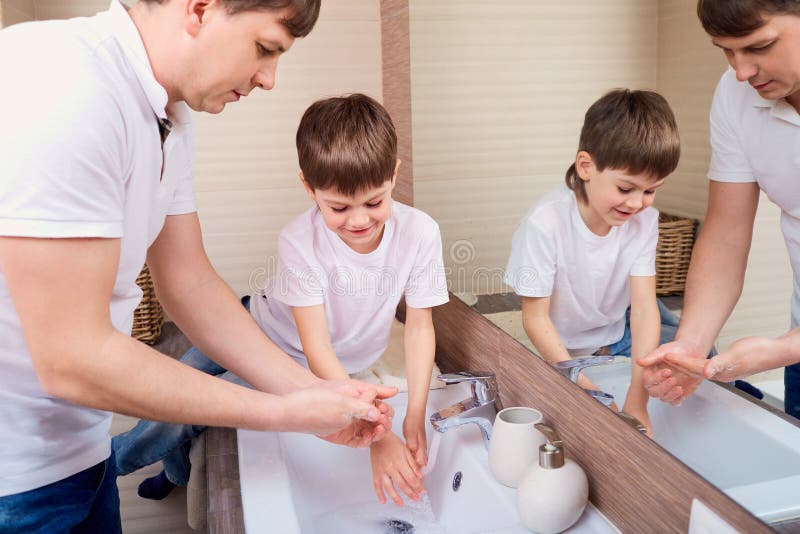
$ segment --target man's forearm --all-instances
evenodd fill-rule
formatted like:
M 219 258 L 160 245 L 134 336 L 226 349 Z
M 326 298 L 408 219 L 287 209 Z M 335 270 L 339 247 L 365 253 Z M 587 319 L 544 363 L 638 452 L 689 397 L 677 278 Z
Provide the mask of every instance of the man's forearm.
M 65 352 L 64 357 L 51 361 L 48 370 L 37 370 L 44 385 L 51 394 L 85 406 L 158 421 L 269 430 L 283 428 L 284 416 L 281 398 L 242 387 L 205 374 L 180 363 L 113 329 L 103 334 L 86 336 L 82 342 L 69 338 L 53 349 Z
M 709 353 L 722 327 L 730 315 L 741 294 L 749 247 L 743 247 L 741 243 L 731 242 L 720 236 L 720 228 L 704 228 L 696 244 L 687 278 L 683 309 L 676 339 L 690 341 L 698 345 L 704 353 Z
M 202 283 L 198 283 L 193 290 L 184 292 L 178 297 L 166 294 L 162 302 L 170 317 L 197 347 L 221 365 L 241 377 L 261 391 L 280 394 L 311 386 L 318 381 L 313 374 L 290 358 L 266 336 L 241 304 L 235 294 L 213 270 Z

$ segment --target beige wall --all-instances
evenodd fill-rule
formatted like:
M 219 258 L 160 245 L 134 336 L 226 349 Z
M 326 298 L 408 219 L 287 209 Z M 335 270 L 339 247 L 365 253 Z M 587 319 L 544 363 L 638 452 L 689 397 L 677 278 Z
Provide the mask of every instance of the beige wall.
M 472 0 L 411 0 L 411 66 L 415 191 L 415 204 L 438 220 L 443 234 L 445 254 L 452 290 L 479 293 L 500 292 L 501 271 L 507 261 L 512 233 L 524 212 L 545 193 L 562 183 L 565 171 L 573 159 L 585 109 L 606 90 L 621 86 L 656 88 L 657 0 L 573 0 L 569 2 L 532 2 L 528 0 L 505 0 L 501 3 Z
M 263 283 L 263 276 L 274 264 L 270 259 L 275 253 L 277 234 L 282 226 L 311 205 L 299 182 L 294 136 L 298 122 L 305 108 L 317 99 L 348 92 L 363 92 L 380 99 L 382 93 L 379 0 L 337 0 L 323 2 L 319 23 L 308 38 L 297 40 L 290 52 L 281 58 L 275 89 L 269 92 L 254 92 L 246 99 L 229 107 L 220 115 L 196 114 L 196 141 L 195 166 L 197 198 L 205 245 L 215 267 L 240 295 L 249 293 L 255 285 Z M 34 0 L 36 18 L 45 19 L 87 15 L 106 8 L 110 0 Z
M 9 26 L 16 23 L 34 20 L 34 0 L 0 0 L 0 28 Z

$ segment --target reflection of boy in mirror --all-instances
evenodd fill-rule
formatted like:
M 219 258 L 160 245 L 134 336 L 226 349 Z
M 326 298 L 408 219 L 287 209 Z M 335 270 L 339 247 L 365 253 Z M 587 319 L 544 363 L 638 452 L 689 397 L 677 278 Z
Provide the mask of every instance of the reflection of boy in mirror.
M 655 290 L 655 258 L 658 235 L 658 212 L 651 207 L 657 190 L 676 167 L 680 156 L 680 143 L 675 119 L 665 99 L 654 92 L 621 90 L 610 91 L 593 104 L 586 113 L 575 161 L 566 172 L 566 183 L 539 200 L 525 216 L 514 234 L 505 280 L 522 298 L 523 327 L 537 349 L 548 363 L 567 360 L 573 355 L 608 354 L 640 357 L 674 336 L 674 320 L 657 300 Z M 641 368 L 633 366 L 631 384 L 623 409 L 646 425 L 652 431 L 646 408 L 648 398 L 642 382 Z M 577 384 L 586 389 L 599 389 L 581 374 Z
M 318 101 L 305 112 L 296 136 L 302 183 L 315 205 L 286 225 L 278 236 L 278 272 L 265 290 L 250 301 L 251 314 L 261 328 L 283 350 L 322 379 L 346 378 L 371 366 L 387 348 L 396 310 L 402 296 L 406 302 L 404 345 L 408 385 L 408 406 L 403 428 L 405 442 L 392 431 L 370 446 L 375 490 L 381 502 L 386 502 L 385 491 L 398 505 L 403 503 L 394 486 L 416 501 L 423 490 L 421 468 L 427 464 L 425 413 L 434 360 L 435 342 L 431 308 L 448 301 L 438 224 L 423 212 L 391 200 L 399 165 L 396 134 L 389 114 L 378 102 L 361 94 Z M 186 443 L 204 429 L 142 421 L 133 431 L 113 438 L 120 472 L 127 473 L 164 458 L 165 471 L 139 491 L 144 497 L 161 498 L 174 486 L 188 483 Z M 225 372 L 193 348 L 180 359 L 186 363 L 216 375 Z M 166 490 L 153 493 L 156 484 Z
M 677 404 L 697 388 L 703 376 L 720 380 L 731 380 L 769 369 L 785 366 L 785 404 L 787 413 L 800 418 L 800 334 L 797 329 L 800 319 L 800 163 L 797 150 L 800 143 L 800 2 L 773 0 L 700 0 L 698 4 L 698 15 L 713 44 L 722 49 L 731 67 L 722 77 L 714 95 L 710 117 L 710 131 L 712 150 L 707 214 L 694 250 L 687 281 L 684 308 L 675 341 L 662 347 L 640 362 L 645 366 L 645 381 L 651 396 Z M 781 225 L 794 274 L 794 288 L 791 304 L 791 332 L 780 338 L 747 338 L 736 341 L 724 352 L 706 362 L 705 356 L 733 309 L 742 291 L 760 189 L 782 209 Z

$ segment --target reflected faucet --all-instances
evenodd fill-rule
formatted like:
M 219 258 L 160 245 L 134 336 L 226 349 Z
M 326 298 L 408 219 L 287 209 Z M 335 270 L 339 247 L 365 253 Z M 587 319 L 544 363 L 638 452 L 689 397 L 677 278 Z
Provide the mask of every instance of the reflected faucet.
M 580 371 L 588 367 L 610 363 L 614 361 L 615 356 L 588 356 L 554 363 L 553 366 L 562 374 L 576 384 Z M 610 408 L 614 401 L 614 396 L 599 390 L 585 390 L 585 392 L 604 405 Z M 633 428 L 642 433 L 646 434 L 646 427 L 634 417 L 624 412 L 617 412 L 617 415 Z
M 481 430 L 486 448 L 488 449 L 491 432 L 495 417 L 498 411 L 499 400 L 495 374 L 491 372 L 461 372 L 438 375 L 438 379 L 449 385 L 457 383 L 470 382 L 471 396 L 466 399 L 441 410 L 431 415 L 430 422 L 435 430 L 442 433 L 453 427 L 469 423 L 477 424 Z

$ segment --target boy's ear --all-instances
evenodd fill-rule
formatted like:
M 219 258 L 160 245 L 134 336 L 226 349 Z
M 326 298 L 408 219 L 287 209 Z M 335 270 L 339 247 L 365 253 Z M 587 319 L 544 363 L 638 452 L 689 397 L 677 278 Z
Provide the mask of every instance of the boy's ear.
M 316 202 L 316 197 L 314 193 L 314 191 L 305 179 L 303 172 L 301 171 L 299 174 L 299 178 L 305 189 L 310 198 L 315 202 Z
M 585 151 L 579 151 L 576 156 L 575 167 L 579 178 L 584 181 L 589 181 L 592 175 L 593 175 L 597 172 L 595 162 L 589 153 Z
M 399 168 L 401 164 L 401 160 L 398 158 L 396 161 L 396 163 L 393 175 L 391 181 L 391 190 L 393 190 L 396 184 L 396 181 Z

